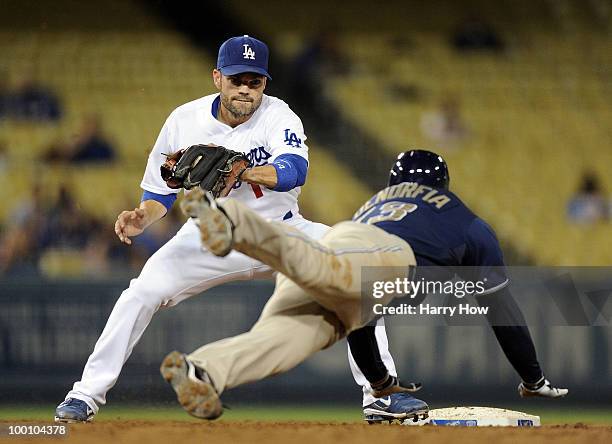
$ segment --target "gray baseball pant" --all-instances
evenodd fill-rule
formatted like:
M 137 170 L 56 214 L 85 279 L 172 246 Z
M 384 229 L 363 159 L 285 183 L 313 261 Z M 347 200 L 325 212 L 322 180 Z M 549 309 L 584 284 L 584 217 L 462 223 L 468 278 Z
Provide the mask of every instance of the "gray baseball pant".
M 259 319 L 249 332 L 203 346 L 187 356 L 191 361 L 208 372 L 218 392 L 289 370 L 305 360 L 316 352 L 330 346 L 350 332 L 365 325 L 374 317 L 374 313 L 362 311 L 362 267 L 376 267 L 376 280 L 385 281 L 407 278 L 410 266 L 417 265 L 412 249 L 405 241 L 374 226 L 352 222 L 342 222 L 335 225 L 318 243 L 285 224 L 267 221 L 240 202 L 230 198 L 221 205 L 234 224 L 234 249 L 262 262 L 279 271 L 274 292 L 265 306 Z M 385 296 L 375 302 L 387 305 L 394 296 Z

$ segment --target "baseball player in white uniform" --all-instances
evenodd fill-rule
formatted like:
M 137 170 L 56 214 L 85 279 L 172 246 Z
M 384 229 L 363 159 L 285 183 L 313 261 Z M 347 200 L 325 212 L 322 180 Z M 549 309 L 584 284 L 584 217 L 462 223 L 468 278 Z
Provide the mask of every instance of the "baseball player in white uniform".
M 242 174 L 242 180 L 230 194 L 243 202 L 263 217 L 272 220 L 281 220 L 315 238 L 320 238 L 329 227 L 304 219 L 300 214 L 297 199 L 305 180 L 308 163 L 308 149 L 301 120 L 282 100 L 263 94 L 268 78 L 268 49 L 264 43 L 249 36 L 228 39 L 220 48 L 217 67 L 213 72 L 213 80 L 219 92 L 179 106 L 168 117 L 149 156 L 141 186 L 144 191 L 140 207 L 120 213 L 115 226 L 116 234 L 123 243 L 131 244 L 131 237 L 139 234 L 151 224 L 163 217 L 176 199 L 177 191 L 168 187 L 161 177 L 160 168 L 167 154 L 201 143 L 211 143 L 244 152 L 253 166 Z M 56 421 L 89 421 L 106 401 L 106 394 L 115 384 L 125 362 L 159 308 L 175 305 L 185 299 L 225 282 L 269 277 L 272 273 L 270 268 L 240 253 L 233 253 L 222 259 L 202 250 L 197 227 L 190 218 L 173 238 L 148 260 L 140 274 L 120 296 L 95 347 L 86 364 L 82 376 L 56 410 Z
M 120 213 L 115 225 L 115 232 L 121 241 L 130 246 L 131 239 L 166 214 L 176 199 L 178 190 L 169 188 L 159 174 L 166 155 L 195 144 L 215 144 L 245 153 L 252 166 L 244 172 L 230 195 L 268 220 L 281 221 L 316 239 L 320 238 L 330 227 L 306 220 L 300 215 L 297 199 L 305 180 L 308 166 L 308 150 L 301 120 L 282 100 L 263 94 L 268 79 L 268 47 L 262 42 L 247 35 L 228 39 L 219 49 L 217 68 L 213 70 L 213 81 L 219 92 L 179 106 L 168 117 L 149 156 L 141 186 L 144 191 L 140 207 Z M 95 347 L 86 364 L 80 381 L 76 382 L 55 412 L 55 420 L 61 422 L 82 422 L 91 420 L 106 401 L 106 394 L 115 384 L 123 366 L 158 309 L 171 306 L 213 287 L 229 281 L 269 278 L 272 274 L 271 268 L 236 251 L 221 259 L 202 249 L 197 226 L 190 218 L 171 240 L 150 257 L 140 274 L 120 296 Z M 384 344 L 379 344 L 382 356 L 388 350 Z M 394 367 L 391 359 L 387 367 Z

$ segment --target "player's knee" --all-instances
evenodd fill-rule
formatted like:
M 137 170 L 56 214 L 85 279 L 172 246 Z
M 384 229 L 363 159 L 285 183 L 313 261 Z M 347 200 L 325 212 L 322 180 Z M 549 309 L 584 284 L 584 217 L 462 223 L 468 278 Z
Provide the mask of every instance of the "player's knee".
M 133 301 L 139 303 L 148 308 L 155 310 L 159 309 L 160 306 L 166 303 L 172 298 L 171 290 L 166 285 L 158 285 L 158 283 L 145 282 L 141 279 L 133 279 L 130 284 L 130 285 L 121 295 L 120 300 Z
M 289 315 L 278 314 L 260 318 L 252 328 L 251 331 L 271 330 L 277 333 L 278 341 L 289 342 L 295 341 L 296 336 L 300 337 L 300 341 L 310 344 L 317 350 L 323 349 L 332 345 L 345 335 L 344 328 L 339 320 L 334 316 L 328 316 L 322 312 L 318 314 L 303 314 L 297 315 L 293 314 Z M 287 332 L 295 332 L 292 334 L 287 334 Z

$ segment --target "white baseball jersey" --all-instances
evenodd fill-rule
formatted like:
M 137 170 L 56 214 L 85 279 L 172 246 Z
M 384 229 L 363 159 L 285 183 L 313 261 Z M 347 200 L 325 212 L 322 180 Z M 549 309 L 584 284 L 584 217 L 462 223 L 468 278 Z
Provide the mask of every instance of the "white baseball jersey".
M 275 97 L 264 95 L 260 106 L 248 121 L 233 128 L 218 120 L 212 113 L 213 102 L 220 94 L 212 94 L 187 103 L 174 110 L 167 119 L 150 154 L 141 187 L 146 191 L 165 195 L 179 192 L 168 187 L 161 177 L 160 168 L 166 157 L 164 153 L 169 154 L 196 144 L 214 144 L 245 153 L 254 167 L 273 162 L 280 154 L 292 154 L 300 156 L 308 160 L 308 149 L 305 143 L 306 138 L 301 120 L 289 107 L 285 102 Z M 298 215 L 299 211 L 297 200 L 300 190 L 299 186 L 287 192 L 276 192 L 262 186 L 240 183 L 228 196 L 244 202 L 263 217 L 276 220 Z

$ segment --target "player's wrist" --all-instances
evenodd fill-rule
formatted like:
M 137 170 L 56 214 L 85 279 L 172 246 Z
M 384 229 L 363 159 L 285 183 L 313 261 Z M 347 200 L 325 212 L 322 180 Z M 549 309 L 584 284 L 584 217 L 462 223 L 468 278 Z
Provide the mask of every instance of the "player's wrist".
M 257 185 L 261 185 L 266 187 L 272 189 L 276 186 L 277 182 L 277 178 L 276 169 L 271 165 L 263 165 L 247 168 L 242 174 L 240 180 L 247 183 Z
M 249 183 L 252 179 L 252 168 L 245 168 L 238 176 L 238 181 L 246 182 Z
M 162 204 L 154 200 L 148 200 L 142 202 L 139 208 L 143 211 L 143 215 L 141 221 L 142 230 L 146 229 L 149 226 L 166 215 L 168 209 Z

